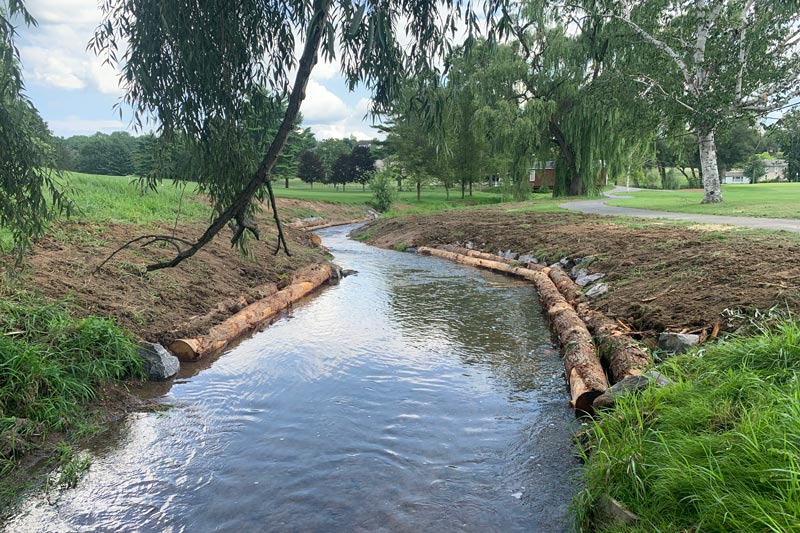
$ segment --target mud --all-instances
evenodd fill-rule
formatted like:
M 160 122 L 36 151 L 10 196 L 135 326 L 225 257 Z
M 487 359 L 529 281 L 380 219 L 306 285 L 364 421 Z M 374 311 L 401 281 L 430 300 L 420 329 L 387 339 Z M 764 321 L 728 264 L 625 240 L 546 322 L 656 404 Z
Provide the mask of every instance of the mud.
M 387 248 L 471 242 L 476 248 L 495 253 L 500 250 L 529 253 L 549 264 L 565 257 L 595 257 L 588 267 L 590 271 L 608 273 L 603 281 L 609 284 L 610 292 L 593 303 L 594 307 L 626 323 L 641 337 L 651 339 L 662 330 L 713 332 L 717 323 L 723 331 L 737 328 L 741 321 L 729 317 L 725 310 L 749 312 L 777 307 L 794 311 L 800 308 L 800 238 L 785 233 L 738 230 L 727 227 L 684 226 L 658 222 L 643 222 L 567 213 L 509 212 L 494 208 L 405 216 L 377 221 L 361 229 L 359 237 L 372 244 Z

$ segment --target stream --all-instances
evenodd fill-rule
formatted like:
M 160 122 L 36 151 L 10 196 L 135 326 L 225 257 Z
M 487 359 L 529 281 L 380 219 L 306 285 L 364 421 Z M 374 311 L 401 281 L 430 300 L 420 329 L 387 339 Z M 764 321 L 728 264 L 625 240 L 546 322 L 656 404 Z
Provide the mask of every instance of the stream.
M 92 465 L 76 488 L 28 498 L 4 526 L 10 532 L 134 531 L 160 532 L 259 531 L 327 532 L 332 531 L 567 531 L 569 506 L 575 490 L 572 480 L 577 464 L 570 438 L 576 423 L 568 402 L 560 357 L 553 345 L 534 287 L 517 280 L 428 257 L 378 249 L 346 238 L 352 227 L 335 227 L 318 232 L 340 266 L 358 272 L 295 306 L 291 313 L 213 361 L 185 365 L 175 383 L 156 388 L 159 400 L 175 407 L 162 413 L 133 414 L 91 452 Z

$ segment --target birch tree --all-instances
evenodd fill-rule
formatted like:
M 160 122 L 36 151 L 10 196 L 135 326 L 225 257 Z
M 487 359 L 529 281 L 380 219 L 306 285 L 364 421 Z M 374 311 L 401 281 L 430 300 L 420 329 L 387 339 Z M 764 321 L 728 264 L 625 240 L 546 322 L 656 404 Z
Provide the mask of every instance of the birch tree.
M 718 165 L 716 135 L 720 127 L 736 118 L 761 116 L 784 107 L 794 98 L 800 96 L 800 3 L 795 0 L 683 0 L 666 2 L 661 0 L 614 0 L 589 3 L 590 7 L 627 30 L 635 41 L 617 47 L 615 51 L 625 59 L 623 71 L 639 85 L 638 95 L 656 105 L 673 120 L 679 116 L 697 136 L 704 190 L 703 203 L 723 202 Z

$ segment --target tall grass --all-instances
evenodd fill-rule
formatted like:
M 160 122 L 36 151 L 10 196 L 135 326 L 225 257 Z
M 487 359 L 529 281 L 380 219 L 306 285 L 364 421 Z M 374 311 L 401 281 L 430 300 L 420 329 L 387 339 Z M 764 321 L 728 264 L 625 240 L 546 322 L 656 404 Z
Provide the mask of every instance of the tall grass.
M 97 386 L 104 381 L 143 376 L 142 365 L 132 338 L 111 321 L 93 316 L 79 319 L 73 317 L 64 304 L 47 304 L 28 293 L 0 298 L 0 435 L 5 441 L 19 437 L 18 432 L 35 427 L 37 432 L 69 431 L 85 421 L 84 404 L 96 397 Z M 16 449 L 12 444 L 1 449 L 0 458 L 4 461 L 0 467 L 6 469 L 12 467 Z
M 604 531 L 706 531 L 713 532 L 748 531 L 800 532 L 800 325 L 789 321 L 762 327 L 757 336 L 736 338 L 666 361 L 658 369 L 677 383 L 668 387 L 647 389 L 643 394 L 623 399 L 616 408 L 593 423 L 589 431 L 593 448 L 585 461 L 585 488 L 574 501 L 579 523 L 583 528 Z M 617 499 L 641 518 L 635 525 L 615 528 L 592 523 L 593 503 L 603 493 Z

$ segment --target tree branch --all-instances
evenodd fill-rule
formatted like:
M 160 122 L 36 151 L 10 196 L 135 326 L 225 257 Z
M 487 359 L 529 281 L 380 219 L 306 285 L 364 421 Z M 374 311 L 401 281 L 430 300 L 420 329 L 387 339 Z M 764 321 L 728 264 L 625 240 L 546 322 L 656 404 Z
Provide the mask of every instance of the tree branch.
M 298 65 L 298 69 L 283 120 L 258 169 L 255 174 L 226 210 L 219 215 L 196 242 L 176 255 L 172 260 L 146 266 L 148 272 L 176 266 L 194 255 L 223 229 L 228 222 L 235 218 L 242 218 L 256 193 L 262 185 L 266 184 L 274 217 L 278 230 L 278 244 L 275 254 L 279 251 L 282 245 L 287 254 L 289 254 L 279 217 L 271 184 L 271 172 L 281 151 L 284 147 L 289 134 L 294 127 L 312 70 L 316 63 L 319 49 L 330 7 L 330 0 L 315 0 L 312 18 L 308 28 L 306 42 Z M 238 232 L 240 237 L 243 232 Z

